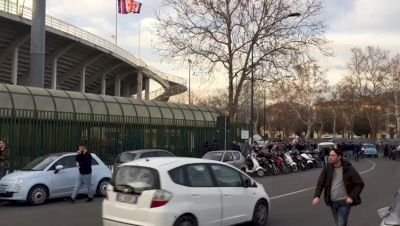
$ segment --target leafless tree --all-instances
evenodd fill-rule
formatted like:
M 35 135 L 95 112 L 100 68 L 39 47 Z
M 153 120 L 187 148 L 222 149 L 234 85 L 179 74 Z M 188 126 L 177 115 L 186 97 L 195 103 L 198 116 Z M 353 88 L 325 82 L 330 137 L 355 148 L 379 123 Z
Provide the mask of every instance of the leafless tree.
M 348 63 L 350 74 L 344 77 L 344 86 L 351 87 L 353 90 L 363 112 L 365 112 L 371 131 L 371 135 L 375 138 L 378 129 L 380 125 L 380 120 L 382 109 L 382 96 L 385 90 L 385 83 L 384 85 L 385 78 L 388 74 L 388 69 L 387 71 L 389 60 L 388 51 L 382 49 L 378 47 L 367 46 L 364 52 L 361 48 L 354 48 L 351 50 L 352 54 L 349 64 Z
M 394 116 L 396 120 L 396 128 L 398 136 L 400 136 L 400 103 L 399 99 L 400 83 L 400 54 L 396 54 L 390 61 L 390 63 L 388 67 L 388 76 L 385 76 L 384 85 L 386 89 L 386 93 L 390 96 L 392 96 L 389 94 L 393 94 L 393 98 L 385 98 L 385 99 L 388 103 L 388 111 L 390 115 L 394 115 Z
M 307 127 L 305 138 L 310 138 L 312 131 L 312 129 L 316 119 L 314 108 L 315 108 L 315 104 L 328 90 L 328 82 L 325 77 L 325 71 L 321 70 L 315 61 L 311 60 L 296 66 L 296 72 L 291 79 L 282 80 L 281 82 L 277 83 L 275 97 L 290 103 L 294 112 L 296 112 L 298 117 Z M 298 107 L 299 104 L 305 108 L 305 112 L 302 113 Z
M 236 114 L 238 102 L 244 84 L 253 69 L 257 69 L 256 76 L 279 76 L 281 71 L 291 69 L 290 65 L 299 58 L 307 56 L 310 51 L 316 48 L 326 53 L 324 47 L 327 42 L 323 35 L 326 27 L 320 16 L 322 5 L 321 0 L 306 0 L 302 1 L 294 0 L 163 0 L 163 6 L 158 14 L 158 24 L 155 29 L 159 42 L 156 46 L 160 54 L 167 58 L 184 63 L 189 57 L 197 69 L 212 71 L 222 69 L 222 73 L 227 74 L 228 80 L 228 97 L 227 108 L 232 118 Z M 268 67 L 267 73 L 260 72 Z M 234 85 L 236 78 L 238 83 L 236 87 Z

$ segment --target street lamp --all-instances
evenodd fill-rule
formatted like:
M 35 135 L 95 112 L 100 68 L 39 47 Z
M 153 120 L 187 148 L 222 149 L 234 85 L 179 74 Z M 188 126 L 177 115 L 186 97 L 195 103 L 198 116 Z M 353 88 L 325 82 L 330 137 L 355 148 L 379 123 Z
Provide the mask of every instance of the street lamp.
M 252 68 L 251 69 L 251 111 L 249 131 L 249 137 L 250 145 L 252 145 L 253 139 L 254 134 L 253 133 L 254 127 L 253 129 L 254 113 L 254 54 L 254 43 L 251 50 L 251 64 Z M 283 20 L 290 17 L 297 17 L 301 15 L 301 14 L 297 12 L 295 13 L 291 13 L 286 16 L 281 20 Z M 265 117 L 264 115 L 264 119 L 265 121 Z
M 188 91 L 189 93 L 188 92 L 189 106 L 191 103 L 191 66 L 192 62 L 189 58 L 188 60 L 189 68 L 189 84 Z

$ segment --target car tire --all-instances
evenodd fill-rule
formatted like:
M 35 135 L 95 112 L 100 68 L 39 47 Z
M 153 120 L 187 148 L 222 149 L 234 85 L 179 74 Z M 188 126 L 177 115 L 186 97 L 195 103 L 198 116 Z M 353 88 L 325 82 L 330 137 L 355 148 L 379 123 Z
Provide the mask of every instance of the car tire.
M 198 226 L 198 224 L 196 218 L 194 216 L 190 215 L 187 214 L 187 215 L 180 216 L 175 222 L 173 226 Z
M 41 185 L 36 185 L 31 188 L 28 193 L 27 200 L 30 204 L 35 205 L 41 205 L 41 204 L 45 203 L 49 196 L 49 192 L 47 188 L 45 186 Z
M 259 171 L 258 169 L 256 173 L 258 177 L 262 177 L 265 176 L 265 171 L 263 169 L 259 169 Z
M 108 178 L 104 178 L 100 180 L 98 184 L 96 189 L 96 193 L 98 196 L 102 196 L 105 197 L 106 195 L 106 188 L 109 183 L 109 179 Z
M 256 204 L 253 212 L 253 216 L 252 220 L 249 225 L 265 226 L 267 222 L 269 209 L 267 201 L 263 200 L 259 200 Z

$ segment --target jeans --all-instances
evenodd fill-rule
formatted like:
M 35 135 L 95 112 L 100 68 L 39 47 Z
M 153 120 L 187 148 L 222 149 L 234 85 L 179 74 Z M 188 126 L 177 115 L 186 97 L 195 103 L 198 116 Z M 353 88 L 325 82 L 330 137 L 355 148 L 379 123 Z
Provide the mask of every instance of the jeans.
M 75 200 L 76 196 L 77 196 L 80 189 L 81 189 L 82 185 L 84 185 L 87 187 L 88 191 L 88 198 L 93 198 L 93 192 L 91 186 L 92 188 L 91 179 L 91 174 L 79 174 L 78 179 L 75 185 L 74 190 L 71 196 L 71 199 Z
M 340 200 L 342 201 L 335 201 L 331 203 L 331 209 L 334 219 L 335 224 L 338 226 L 347 226 L 347 222 L 350 211 L 351 206 L 347 205 L 345 200 Z

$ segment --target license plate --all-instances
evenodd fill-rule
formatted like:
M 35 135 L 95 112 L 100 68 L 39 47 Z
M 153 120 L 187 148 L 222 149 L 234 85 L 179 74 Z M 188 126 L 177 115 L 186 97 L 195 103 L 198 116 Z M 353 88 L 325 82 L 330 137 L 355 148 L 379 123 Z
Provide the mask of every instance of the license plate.
M 137 202 L 138 196 L 135 195 L 125 194 L 118 193 L 116 197 L 116 200 L 120 202 L 124 202 L 134 204 L 138 203 Z

